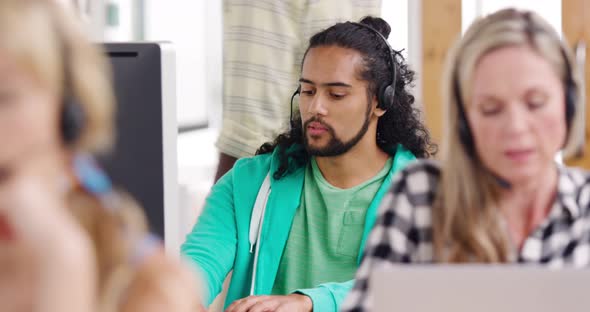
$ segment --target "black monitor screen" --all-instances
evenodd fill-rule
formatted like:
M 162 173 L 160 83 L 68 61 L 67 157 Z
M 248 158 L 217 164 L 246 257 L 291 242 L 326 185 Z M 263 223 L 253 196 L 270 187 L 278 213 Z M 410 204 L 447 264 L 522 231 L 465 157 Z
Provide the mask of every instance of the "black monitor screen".
M 162 104 L 161 67 L 161 51 L 159 45 L 154 43 L 108 43 L 104 46 L 112 64 L 114 80 L 114 87 L 117 103 L 116 126 L 116 142 L 112 153 L 106 157 L 102 157 L 99 161 L 110 176 L 115 185 L 130 193 L 142 206 L 146 213 L 151 231 L 163 238 L 164 232 L 164 215 L 163 160 Z

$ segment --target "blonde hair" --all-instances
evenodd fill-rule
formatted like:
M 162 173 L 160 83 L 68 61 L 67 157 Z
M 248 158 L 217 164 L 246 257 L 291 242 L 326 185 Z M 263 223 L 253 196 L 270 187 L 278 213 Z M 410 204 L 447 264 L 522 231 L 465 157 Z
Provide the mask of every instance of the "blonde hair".
M 72 11 L 66 10 L 51 0 L 2 0 L 0 4 L 0 49 L 10 55 L 21 67 L 30 72 L 45 86 L 57 96 L 73 96 L 82 107 L 85 117 L 84 125 L 81 135 L 72 148 L 77 152 L 95 153 L 108 151 L 112 144 L 113 132 L 114 98 L 110 80 L 110 69 L 101 49 L 87 40 L 84 29 Z
M 0 49 L 10 55 L 21 67 L 34 75 L 41 83 L 58 96 L 74 96 L 81 106 L 85 116 L 83 131 L 77 141 L 67 146 L 73 154 L 82 153 L 97 153 L 107 151 L 111 145 L 113 133 L 114 98 L 110 80 L 110 72 L 104 53 L 97 45 L 89 42 L 75 15 L 52 0 L 1 0 L 0 5 Z M 115 200 L 105 206 L 104 200 L 77 187 L 68 194 L 67 204 L 71 212 L 90 237 L 96 254 L 98 278 L 97 310 L 102 312 L 133 311 L 147 299 L 171 304 L 180 301 L 175 299 L 192 290 L 190 282 L 181 276 L 187 273 L 164 256 L 162 246 L 157 246 L 158 253 L 148 254 L 149 258 L 134 264 L 131 259 L 138 255 L 136 249 L 147 236 L 147 222 L 139 205 L 128 195 L 119 191 L 109 193 L 109 198 Z M 170 280 L 176 281 L 182 289 L 171 295 Z M 197 300 L 185 300 L 191 304 Z
M 461 141 L 459 133 L 460 110 L 459 105 L 469 103 L 472 77 L 475 67 L 482 56 L 496 49 L 516 45 L 526 45 L 548 61 L 565 84 L 568 79 L 579 86 L 579 79 L 568 49 L 550 25 L 535 13 L 510 9 L 504 9 L 475 21 L 450 52 L 443 81 L 443 94 L 446 122 L 441 151 L 442 173 L 440 188 L 436 197 L 433 212 L 433 231 L 435 256 L 439 261 L 450 262 L 508 262 L 510 241 L 501 223 L 498 209 L 499 187 L 498 182 L 475 155 L 470 155 Z M 579 118 L 574 117 L 569 127 L 565 147 L 566 152 L 571 150 L 576 131 L 572 131 L 579 123 Z M 580 89 L 575 87 L 574 103 L 580 103 L 581 99 Z

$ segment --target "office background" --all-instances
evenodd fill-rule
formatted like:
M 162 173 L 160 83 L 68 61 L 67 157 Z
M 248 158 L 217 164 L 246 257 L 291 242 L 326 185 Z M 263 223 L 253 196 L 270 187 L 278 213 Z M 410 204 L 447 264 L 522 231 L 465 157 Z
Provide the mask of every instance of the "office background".
M 61 0 L 74 5 L 87 22 L 90 35 L 98 42 L 157 41 L 168 41 L 173 43 L 176 55 L 176 88 L 178 132 L 177 144 L 180 215 L 183 220 L 177 234 L 179 242 L 190 228 L 199 212 L 204 199 L 212 183 L 217 163 L 217 152 L 214 146 L 221 124 L 222 86 L 222 0 L 200 1 L 174 0 Z M 425 108 L 426 121 L 433 129 L 435 139 L 439 139 L 436 121 L 436 101 L 431 100 L 432 92 L 427 92 L 438 79 L 425 79 L 424 75 L 431 65 L 425 62 L 430 47 L 424 47 L 425 16 L 428 6 L 437 5 L 449 11 L 450 16 L 457 13 L 456 6 L 459 2 L 460 24 L 462 31 L 478 16 L 509 6 L 535 10 L 548 20 L 558 30 L 562 30 L 562 0 L 451 0 L 447 1 L 429 0 L 382 0 L 382 15 L 392 26 L 390 41 L 394 49 L 401 49 L 417 73 L 417 80 L 414 91 L 417 97 L 417 105 L 430 104 L 434 109 Z

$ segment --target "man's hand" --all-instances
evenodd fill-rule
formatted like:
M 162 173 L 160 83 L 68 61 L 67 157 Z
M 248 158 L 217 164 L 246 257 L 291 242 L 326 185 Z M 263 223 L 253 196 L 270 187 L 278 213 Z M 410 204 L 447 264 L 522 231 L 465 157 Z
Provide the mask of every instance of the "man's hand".
M 313 307 L 312 301 L 308 296 L 299 294 L 292 294 L 284 296 L 252 296 L 233 302 L 225 312 L 311 312 Z

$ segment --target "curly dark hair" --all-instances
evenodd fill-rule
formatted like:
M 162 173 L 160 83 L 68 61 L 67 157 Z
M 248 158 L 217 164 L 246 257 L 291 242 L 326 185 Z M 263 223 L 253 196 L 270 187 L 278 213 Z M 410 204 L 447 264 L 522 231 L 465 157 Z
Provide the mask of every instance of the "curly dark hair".
M 381 37 L 366 26 L 374 29 L 387 38 L 391 29 L 388 23 L 382 19 L 368 16 L 364 18 L 358 23 L 350 22 L 338 23 L 312 36 L 307 49 L 304 55 L 303 60 L 311 48 L 322 46 L 336 46 L 356 50 L 362 54 L 364 68 L 359 70 L 360 78 L 368 82 L 369 87 L 367 91 L 369 99 L 373 98 L 385 84 L 390 85 L 393 80 L 393 67 L 396 72 L 395 95 L 390 103 L 378 103 L 379 107 L 386 109 L 386 113 L 379 118 L 377 128 L 376 143 L 382 150 L 391 155 L 395 154 L 395 148 L 399 143 L 419 158 L 427 158 L 436 153 L 438 147 L 431 141 L 430 136 L 420 117 L 421 111 L 414 107 L 415 97 L 406 89 L 413 85 L 415 73 L 408 66 L 404 58 L 398 51 L 394 51 L 395 64 L 391 64 L 392 60 L 390 49 Z M 277 148 L 280 161 L 279 167 L 274 174 L 274 179 L 279 179 L 292 169 L 304 165 L 310 157 L 303 145 L 303 130 L 301 118 L 298 116 L 291 120 L 290 130 L 279 135 L 274 141 L 263 144 L 257 151 L 257 155 L 271 153 Z

